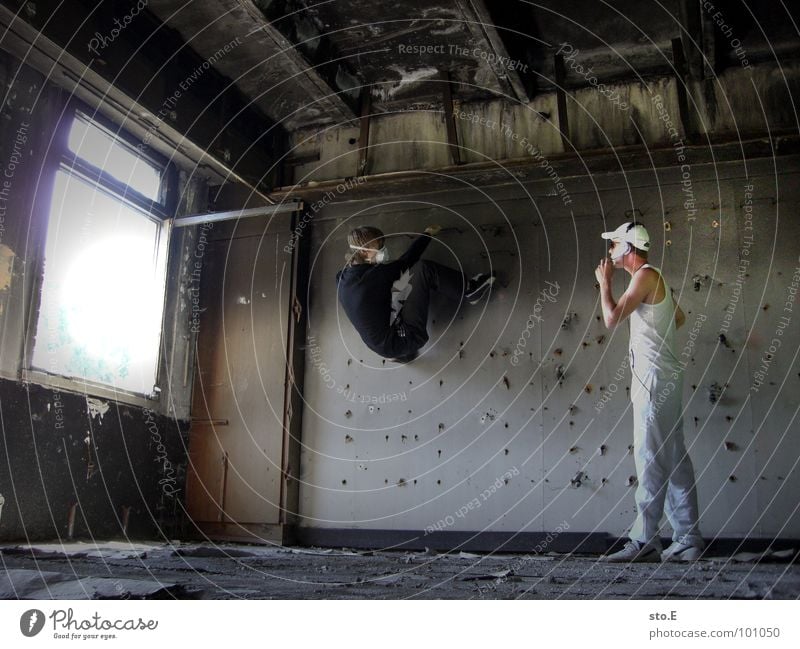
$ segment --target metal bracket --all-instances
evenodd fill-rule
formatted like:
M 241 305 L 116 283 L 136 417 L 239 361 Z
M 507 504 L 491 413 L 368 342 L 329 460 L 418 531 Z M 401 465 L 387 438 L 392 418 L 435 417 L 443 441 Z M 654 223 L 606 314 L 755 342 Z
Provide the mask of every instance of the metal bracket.
M 270 216 L 283 213 L 291 213 L 302 210 L 304 206 L 303 201 L 291 201 L 273 205 L 267 205 L 260 207 L 213 213 L 191 215 L 180 217 L 173 219 L 172 224 L 174 228 L 184 227 L 206 223 L 263 216 Z

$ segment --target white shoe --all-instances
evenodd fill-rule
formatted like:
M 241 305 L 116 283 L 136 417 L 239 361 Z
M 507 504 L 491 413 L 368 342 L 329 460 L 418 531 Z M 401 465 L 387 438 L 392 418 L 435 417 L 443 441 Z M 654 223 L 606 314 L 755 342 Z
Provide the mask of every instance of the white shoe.
M 701 558 L 705 548 L 697 545 L 687 544 L 677 541 L 675 541 L 665 550 L 661 554 L 661 560 L 666 562 L 669 561 L 675 562 L 684 561 L 695 561 Z
M 600 561 L 605 562 L 621 563 L 638 562 L 660 562 L 660 550 L 655 545 L 645 544 L 637 541 L 631 540 L 626 543 L 623 549 L 613 554 L 600 557 Z

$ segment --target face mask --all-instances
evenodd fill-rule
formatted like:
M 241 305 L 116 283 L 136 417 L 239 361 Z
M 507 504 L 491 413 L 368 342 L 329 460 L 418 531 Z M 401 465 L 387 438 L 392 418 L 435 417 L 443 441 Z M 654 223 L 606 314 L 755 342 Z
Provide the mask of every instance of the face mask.
M 376 264 L 385 263 L 389 260 L 389 251 L 385 246 L 377 251 L 374 258 Z M 352 245 L 349 247 L 353 250 L 369 251 L 373 251 L 375 248 L 361 247 Z
M 611 260 L 616 262 L 623 257 L 629 252 L 631 251 L 632 247 L 630 243 L 626 242 L 625 247 L 620 249 L 621 250 L 614 255 L 611 255 Z

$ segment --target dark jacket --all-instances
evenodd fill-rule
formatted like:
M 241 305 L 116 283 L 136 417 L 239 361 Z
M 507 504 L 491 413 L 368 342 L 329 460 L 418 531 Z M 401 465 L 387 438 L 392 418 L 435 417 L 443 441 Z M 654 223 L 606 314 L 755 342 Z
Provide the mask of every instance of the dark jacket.
M 419 348 L 426 341 L 415 332 L 407 332 L 398 321 L 394 326 L 390 323 L 392 311 L 392 285 L 405 271 L 418 262 L 431 239 L 428 235 L 423 234 L 414 240 L 406 252 L 397 260 L 381 264 L 362 263 L 346 267 L 336 275 L 338 298 L 346 314 L 366 345 L 374 352 L 386 358 L 393 358 L 405 355 Z

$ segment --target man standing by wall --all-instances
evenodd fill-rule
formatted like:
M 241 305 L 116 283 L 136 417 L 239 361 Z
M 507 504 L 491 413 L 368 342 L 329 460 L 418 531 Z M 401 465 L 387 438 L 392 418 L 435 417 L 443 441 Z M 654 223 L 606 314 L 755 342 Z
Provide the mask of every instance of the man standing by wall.
M 612 562 L 688 561 L 699 559 L 705 546 L 698 527 L 698 507 L 693 466 L 685 448 L 682 423 L 682 371 L 675 354 L 675 330 L 683 324 L 685 316 L 675 301 L 660 271 L 646 263 L 650 242 L 648 231 L 640 223 L 630 222 L 600 236 L 611 241 L 610 258 L 601 260 L 595 272 L 600 288 L 604 323 L 611 330 L 630 316 L 630 365 L 632 374 L 631 397 L 634 420 L 634 452 L 638 483 L 636 494 L 637 516 L 630 533 L 630 540 L 621 551 L 605 556 L 602 560 Z M 618 302 L 614 300 L 611 287 L 614 268 L 623 268 L 631 277 L 631 283 Z M 662 553 L 659 532 L 660 522 L 664 511 L 673 529 L 673 543 Z

